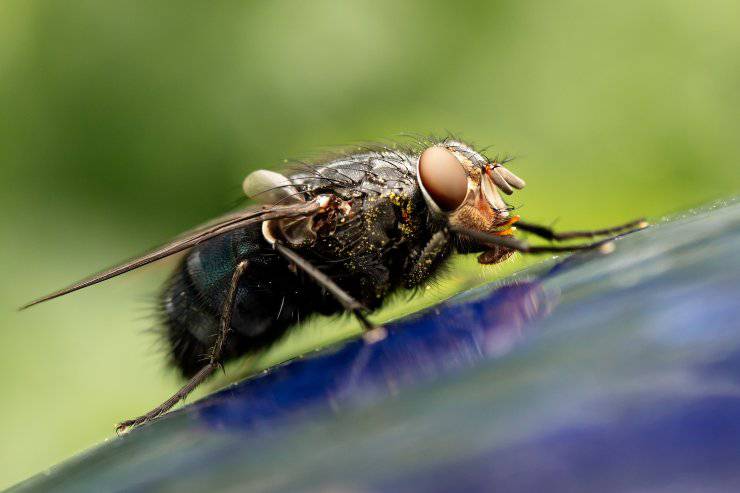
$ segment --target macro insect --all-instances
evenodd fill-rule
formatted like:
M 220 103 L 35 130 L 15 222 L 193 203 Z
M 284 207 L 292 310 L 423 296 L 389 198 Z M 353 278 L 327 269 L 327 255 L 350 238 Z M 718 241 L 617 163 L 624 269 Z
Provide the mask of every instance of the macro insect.
M 229 360 L 262 350 L 277 341 L 293 326 L 312 314 L 352 313 L 363 326 L 368 343 L 384 338 L 385 331 L 367 318 L 394 290 L 419 288 L 439 271 L 453 253 L 478 253 L 479 264 L 501 263 L 515 252 L 540 253 L 591 249 L 607 244 L 614 236 L 647 226 L 642 219 L 606 229 L 555 233 L 550 228 L 521 221 L 502 198 L 525 186 L 525 182 L 506 167 L 507 160 L 491 159 L 462 141 L 450 137 L 418 139 L 408 145 L 370 146 L 305 166 L 286 176 L 269 170 L 258 170 L 244 178 L 244 193 L 258 203 L 197 228 L 148 253 L 30 302 L 24 308 L 88 287 L 182 251 L 188 250 L 161 292 L 160 301 L 161 322 L 170 362 L 188 382 L 160 405 L 136 418 L 119 423 L 118 433 L 150 421 L 168 411 Z M 517 228 L 553 242 L 582 238 L 606 237 L 598 241 L 560 245 L 553 243 L 536 246 L 516 237 Z

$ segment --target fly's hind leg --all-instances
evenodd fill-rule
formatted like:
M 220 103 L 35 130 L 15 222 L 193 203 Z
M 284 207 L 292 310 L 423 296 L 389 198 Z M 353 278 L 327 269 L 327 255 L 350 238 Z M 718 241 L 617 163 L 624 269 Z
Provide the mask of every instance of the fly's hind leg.
M 310 277 L 320 286 L 327 290 L 346 310 L 351 312 L 360 322 L 364 330 L 363 338 L 369 343 L 373 343 L 381 340 L 385 338 L 387 334 L 385 327 L 376 325 L 369 320 L 365 313 L 367 309 L 339 286 L 331 279 L 308 261 L 292 250 L 276 242 L 275 247 L 278 252 L 298 268 Z
M 126 432 L 131 428 L 152 421 L 168 411 L 187 396 L 209 377 L 222 365 L 221 358 L 224 346 L 231 330 L 231 320 L 239 281 L 247 268 L 249 262 L 245 260 L 238 263 L 232 275 L 228 291 L 222 307 L 219 330 L 216 339 L 207 356 L 207 363 L 183 386 L 174 394 L 160 405 L 148 412 L 136 418 L 119 423 L 116 427 L 116 432 L 120 434 Z
M 160 405 L 145 414 L 133 419 L 124 421 L 120 423 L 116 426 L 116 433 L 120 435 L 126 433 L 132 428 L 148 422 L 152 421 L 168 411 L 180 401 L 184 399 L 196 388 L 212 374 L 216 367 L 209 364 L 204 367 L 174 394 Z

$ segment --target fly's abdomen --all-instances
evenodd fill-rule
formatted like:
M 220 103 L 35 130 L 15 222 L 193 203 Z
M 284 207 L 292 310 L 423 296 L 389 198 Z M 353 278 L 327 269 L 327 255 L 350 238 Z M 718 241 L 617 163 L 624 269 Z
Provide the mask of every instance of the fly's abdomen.
M 230 333 L 223 352 L 223 361 L 265 348 L 281 337 L 289 326 L 307 313 L 308 307 L 302 306 L 300 292 L 296 277 L 262 239 L 260 225 L 231 232 L 215 238 L 193 248 L 183 260 L 165 287 L 161 296 L 166 341 L 168 345 L 171 363 L 186 377 L 191 377 L 207 363 L 210 349 L 220 329 L 222 307 L 237 263 L 242 260 L 248 260 L 248 267 L 238 286 Z
M 184 377 L 188 378 L 194 375 L 202 366 L 218 325 L 218 318 L 200 302 L 198 294 L 182 262 L 177 270 L 172 275 L 162 293 L 162 309 L 165 341 L 167 345 L 170 363 L 177 368 Z

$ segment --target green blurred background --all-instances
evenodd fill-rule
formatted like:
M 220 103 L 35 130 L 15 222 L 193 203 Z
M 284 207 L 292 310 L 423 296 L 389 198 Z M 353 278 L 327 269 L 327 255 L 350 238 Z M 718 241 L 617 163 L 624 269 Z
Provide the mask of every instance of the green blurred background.
M 154 294 L 173 264 L 158 265 L 23 313 L 14 310 L 21 303 L 149 247 L 234 205 L 243 176 L 254 167 L 278 167 L 284 158 L 309 156 L 328 147 L 411 132 L 452 130 L 469 139 L 521 157 L 512 166 L 529 184 L 513 199 L 527 218 L 563 228 L 601 226 L 646 214 L 655 218 L 740 190 L 740 28 L 740 3 L 713 1 L 413 2 L 368 1 L 258 2 L 132 2 L 4 0 L 0 5 L 0 206 L 3 210 L 0 339 L 1 346 L 0 487 L 9 485 L 110 436 L 117 421 L 145 411 L 178 387 L 176 376 L 163 368 L 160 348 L 151 333 Z M 351 321 L 311 323 L 267 356 L 239 364 L 232 375 L 264 366 L 352 333 Z M 464 258 L 448 279 L 428 289 L 428 297 L 392 306 L 378 317 L 383 320 L 517 268 L 521 262 L 484 270 Z

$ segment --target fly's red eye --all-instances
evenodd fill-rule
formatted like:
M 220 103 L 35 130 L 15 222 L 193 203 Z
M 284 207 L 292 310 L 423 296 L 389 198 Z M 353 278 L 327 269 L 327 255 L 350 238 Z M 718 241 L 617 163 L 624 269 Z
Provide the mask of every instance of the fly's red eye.
M 427 149 L 421 154 L 419 162 L 419 178 L 421 183 L 429 196 L 441 210 L 447 212 L 457 209 L 463 202 L 467 194 L 468 184 L 467 175 L 458 159 L 448 150 L 442 147 L 436 146 Z

